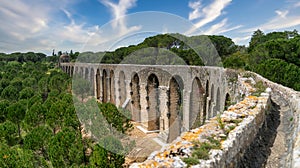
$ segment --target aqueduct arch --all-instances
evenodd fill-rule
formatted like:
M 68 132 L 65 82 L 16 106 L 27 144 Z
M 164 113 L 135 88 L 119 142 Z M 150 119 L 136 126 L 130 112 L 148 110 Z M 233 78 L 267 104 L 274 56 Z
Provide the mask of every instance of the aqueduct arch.
M 132 77 L 130 85 L 131 91 L 130 93 L 131 97 L 131 103 L 132 105 L 131 110 L 132 114 L 132 118 L 134 121 L 141 122 L 141 113 L 140 96 L 140 81 L 139 77 L 137 73 L 134 73 L 133 77 Z
M 167 115 L 168 119 L 169 136 L 167 141 L 170 142 L 180 135 L 181 131 L 182 124 L 183 120 L 183 107 L 182 109 L 183 103 L 183 92 L 184 86 L 182 78 L 179 76 L 175 76 L 173 77 L 172 77 L 169 83 L 168 100 L 168 111 Z
M 231 99 L 229 93 L 226 93 L 224 106 L 224 110 L 228 110 L 227 109 L 231 104 Z
M 78 66 L 76 66 L 75 69 L 75 74 L 78 74 Z
M 190 127 L 193 128 L 197 127 L 201 125 L 202 125 L 203 120 L 203 116 L 204 112 L 203 113 L 204 101 L 204 88 L 203 88 L 199 78 L 197 77 L 193 80 L 192 84 L 191 99 L 190 122 Z
M 109 82 L 110 86 L 110 95 L 109 93 L 110 97 L 110 102 L 114 104 L 115 104 L 115 79 L 114 72 L 112 69 L 110 72 Z
M 95 82 L 94 84 L 95 77 L 95 73 L 93 68 L 91 68 L 90 71 L 89 77 L 91 84 L 91 95 L 93 95 L 95 91 L 95 85 L 94 87 Z
M 71 72 L 70 76 L 73 76 L 74 74 L 74 66 L 71 66 Z
M 132 119 L 141 123 L 142 127 L 149 131 L 156 131 L 165 132 L 169 135 L 164 140 L 170 141 L 177 137 L 182 131 L 186 131 L 192 127 L 196 120 L 200 126 L 205 120 L 216 115 L 216 111 L 222 111 L 224 107 L 228 106 L 229 95 L 235 95 L 228 88 L 226 81 L 226 73 L 222 68 L 210 67 L 169 66 L 151 65 L 112 65 L 108 64 L 70 63 L 61 63 L 61 68 L 66 72 L 72 74 L 78 74 L 91 81 L 94 97 L 101 102 L 111 102 L 122 108 L 129 109 L 132 113 Z
M 124 103 L 126 99 L 126 88 L 125 75 L 124 71 L 120 71 L 119 76 L 119 82 L 118 80 L 119 87 L 118 92 L 119 90 L 119 97 L 120 105 L 121 107 Z
M 209 118 L 212 118 L 216 112 L 215 113 L 213 109 L 214 109 L 215 100 L 214 102 L 214 84 L 212 84 L 211 87 L 211 95 L 210 93 L 211 97 L 210 95 L 209 108 Z
M 206 80 L 206 85 L 205 89 L 204 102 L 203 109 L 204 107 L 203 112 L 203 118 L 202 123 L 204 123 L 206 119 L 210 118 L 209 117 L 208 114 L 209 114 L 208 110 L 209 112 L 208 108 L 209 110 L 208 106 L 209 102 L 208 104 L 209 92 L 209 82 L 210 81 Z
M 84 74 L 84 67 L 80 67 L 79 74 L 81 77 L 85 77 L 83 76 Z
M 102 89 L 103 87 L 102 92 L 103 103 L 104 101 L 105 103 L 108 102 L 108 92 L 109 90 L 107 85 L 108 81 L 107 83 L 107 77 L 108 79 L 107 73 L 105 69 L 103 69 L 102 80 Z
M 101 85 L 100 71 L 97 67 L 96 78 L 96 99 L 100 99 L 101 93 L 100 89 Z
M 147 102 L 148 120 L 148 130 L 152 131 L 153 130 L 159 130 L 160 123 L 159 122 L 160 113 L 159 110 L 159 89 L 158 91 L 159 86 L 159 82 L 157 77 L 155 74 L 151 74 L 148 78 L 146 88 L 147 94 L 146 98 Z
M 216 104 L 215 108 L 217 108 L 213 111 L 215 112 L 214 115 L 214 116 L 220 113 L 221 112 L 221 108 L 220 105 L 221 107 L 220 100 L 220 95 L 221 97 L 220 92 L 220 88 L 218 87 L 217 91 L 216 100 Z
M 89 80 L 89 69 L 87 67 L 83 69 L 84 79 Z

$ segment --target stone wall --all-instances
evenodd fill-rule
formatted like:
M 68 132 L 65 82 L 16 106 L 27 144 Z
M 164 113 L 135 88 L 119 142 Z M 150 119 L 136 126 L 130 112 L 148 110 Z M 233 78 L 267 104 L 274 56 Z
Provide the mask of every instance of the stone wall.
M 250 96 L 246 96 L 246 98 L 240 102 L 228 108 L 222 115 L 212 118 L 206 122 L 206 124 L 200 127 L 181 134 L 181 136 L 160 151 L 152 153 L 144 163 L 136 163 L 130 166 L 133 167 L 186 167 L 187 165 L 183 160 L 187 158 L 193 157 L 193 151 L 195 151 L 196 146 L 195 142 L 203 143 L 207 142 L 212 138 L 220 142 L 221 144 L 220 149 L 214 149 L 210 150 L 208 160 L 200 159 L 198 164 L 191 167 L 210 167 L 214 168 L 219 167 L 237 167 L 239 162 L 245 151 L 255 138 L 257 133 L 265 121 L 266 114 L 271 106 L 270 96 L 269 93 L 262 93 L 260 97 Z M 244 89 L 243 93 L 253 89 L 255 89 L 242 80 L 238 80 L 240 84 Z
M 287 158 L 285 167 L 300 167 L 300 92 L 295 91 L 292 89 L 273 82 L 266 79 L 259 75 L 252 72 L 245 72 L 253 75 L 256 81 L 263 81 L 263 82 L 266 86 L 279 93 L 289 104 L 290 108 L 293 112 L 294 117 L 293 118 L 294 123 L 292 124 L 294 125 L 293 132 L 293 137 L 291 138 L 293 141 L 292 147 L 292 151 L 289 151 Z

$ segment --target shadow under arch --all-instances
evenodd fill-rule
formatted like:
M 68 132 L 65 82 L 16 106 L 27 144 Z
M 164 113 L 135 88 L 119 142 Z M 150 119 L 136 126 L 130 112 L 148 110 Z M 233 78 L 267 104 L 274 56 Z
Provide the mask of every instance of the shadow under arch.
M 139 75 L 135 72 L 132 77 L 131 80 L 130 86 L 131 90 L 130 94 L 131 96 L 131 106 L 132 120 L 137 122 L 141 122 L 141 112 L 140 95 L 140 82 Z
M 169 133 L 168 137 L 167 142 L 170 142 L 177 138 L 181 133 L 182 132 L 183 114 L 183 93 L 184 85 L 183 81 L 181 77 L 177 75 L 171 77 L 169 84 L 168 97 L 168 114 L 167 112 L 168 121 Z
M 212 118 L 214 115 L 214 109 L 213 109 L 215 101 L 214 103 L 214 84 L 211 85 L 210 94 L 211 92 L 210 96 L 209 105 L 209 110 L 208 108 L 209 112 L 209 118 Z
M 209 80 L 206 80 L 206 84 L 205 91 L 204 99 L 203 112 L 203 118 L 202 123 L 204 123 L 206 119 L 210 118 L 208 116 L 208 110 L 207 105 L 208 105 L 207 101 L 209 96 Z
M 227 110 L 228 108 L 231 104 L 231 98 L 229 94 L 230 93 L 226 93 L 225 99 L 224 103 L 225 101 L 224 106 L 224 110 Z
M 115 104 L 115 78 L 114 71 L 112 70 L 110 70 L 110 78 L 109 76 L 110 90 L 109 88 L 110 92 L 110 102 L 114 104 Z
M 204 95 L 205 91 L 198 77 L 195 77 L 193 80 L 192 85 L 192 89 L 190 101 L 190 106 L 191 108 L 189 118 L 189 123 L 191 129 L 196 128 L 202 125 L 203 123 L 203 115 L 204 99 Z
M 220 94 L 220 90 L 218 86 L 217 90 L 216 101 L 216 108 L 214 109 L 216 109 L 214 113 L 214 116 L 216 116 L 216 115 L 221 113 L 222 112 L 221 109 L 221 105 L 220 100 L 221 102 Z
M 119 97 L 120 105 L 118 106 L 122 106 L 124 103 L 126 99 L 126 88 L 125 75 L 124 71 L 120 71 L 119 74 L 119 79 L 118 83 L 119 87 L 118 86 L 119 90 L 118 88 L 119 93 Z
M 157 76 L 153 73 L 148 76 L 146 89 L 147 93 L 147 97 L 146 98 L 147 102 L 148 120 L 148 130 L 151 131 L 155 130 L 159 130 L 160 123 L 159 122 L 160 113 L 159 110 L 159 88 L 158 90 L 159 85 L 159 81 Z
M 105 104 L 108 100 L 108 87 L 107 83 L 108 85 L 107 79 L 108 75 L 105 69 L 103 69 L 102 80 L 102 95 L 103 101 Z
M 96 73 L 96 99 L 99 100 L 101 96 L 101 92 L 100 90 L 101 86 L 100 88 L 101 83 L 100 72 L 99 68 L 97 68 Z
M 94 82 L 95 78 L 93 77 L 95 77 L 95 73 L 93 68 L 91 68 L 90 72 L 89 76 L 90 74 L 89 78 L 91 79 L 89 79 L 91 84 L 91 95 L 94 96 L 95 92 L 94 88 L 95 90 Z

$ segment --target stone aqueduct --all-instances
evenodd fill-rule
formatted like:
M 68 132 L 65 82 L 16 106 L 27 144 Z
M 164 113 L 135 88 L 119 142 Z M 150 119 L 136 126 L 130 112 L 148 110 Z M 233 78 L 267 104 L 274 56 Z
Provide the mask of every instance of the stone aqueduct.
M 227 70 L 217 67 L 205 67 L 170 65 L 141 65 L 119 64 L 70 63 L 61 63 L 60 68 L 71 76 L 77 74 L 90 81 L 92 86 L 92 94 L 99 102 L 110 102 L 120 107 L 128 109 L 132 112 L 132 119 L 140 123 L 147 131 L 154 132 L 160 132 L 164 140 L 169 142 L 173 140 L 183 132 L 200 125 L 206 120 L 222 112 L 230 98 L 235 98 L 237 94 L 233 84 L 231 84 Z
M 279 163 L 284 167 L 299 167 L 300 161 L 300 93 L 291 89 L 270 81 L 257 74 L 250 72 L 245 72 L 252 77 L 243 77 L 243 73 L 239 74 L 237 71 L 215 67 L 176 66 L 156 65 L 124 65 L 77 63 L 61 63 L 60 68 L 71 76 L 77 74 L 87 80 L 91 81 L 92 87 L 92 94 L 99 102 L 111 102 L 120 107 L 130 110 L 132 113 L 133 120 L 138 122 L 148 131 L 160 132 L 160 137 L 167 142 L 173 141 L 168 148 L 162 148 L 163 152 L 175 146 L 185 136 L 184 132 L 200 125 L 207 120 L 216 120 L 215 116 L 219 113 L 223 112 L 224 108 L 235 102 L 242 102 L 242 106 L 237 103 L 238 108 L 232 107 L 239 112 L 241 107 L 251 111 L 256 109 L 256 113 L 249 113 L 251 115 L 256 114 L 256 117 L 246 117 L 233 133 L 225 140 L 224 149 L 220 150 L 206 162 L 202 160 L 202 167 L 226 167 L 227 163 L 238 162 L 242 155 L 248 148 L 250 143 L 256 143 L 255 138 L 262 139 L 260 135 L 257 136 L 257 132 L 262 129 L 263 124 L 269 122 L 265 120 L 270 111 L 272 95 L 271 97 L 269 93 L 263 102 L 258 101 L 257 108 L 252 109 L 252 106 L 247 107 L 243 103 L 245 95 L 249 94 L 252 87 L 245 80 L 253 79 L 256 82 L 260 81 L 271 90 L 271 94 L 275 93 L 275 100 L 278 93 L 285 101 L 283 108 L 287 106 L 291 113 L 281 113 L 280 115 L 290 116 L 289 121 L 290 122 L 288 136 L 283 145 L 289 144 Z M 152 153 L 147 160 L 151 162 Z M 192 130 L 185 133 L 195 133 Z M 228 113 L 227 109 L 223 114 Z M 178 137 L 178 140 L 172 141 Z M 155 151 L 154 154 L 160 154 Z M 281 125 L 285 124 L 284 120 Z M 203 128 L 208 124 L 204 124 Z M 234 112 L 229 110 L 230 113 Z

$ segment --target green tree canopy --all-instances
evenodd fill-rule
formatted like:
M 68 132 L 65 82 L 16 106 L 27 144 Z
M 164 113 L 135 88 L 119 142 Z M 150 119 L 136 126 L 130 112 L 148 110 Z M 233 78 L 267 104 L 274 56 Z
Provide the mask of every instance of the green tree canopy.
M 7 116 L 7 112 L 6 108 L 9 106 L 10 102 L 7 100 L 1 100 L 0 103 L 0 123 L 4 122 L 6 120 Z
M 7 144 L 11 146 L 15 145 L 17 141 L 18 129 L 17 125 L 9 121 L 7 121 L 1 124 L 0 125 L 0 138 L 5 140 Z
M 21 129 L 20 125 L 22 120 L 24 119 L 26 112 L 27 101 L 18 101 L 18 102 L 11 104 L 7 109 L 7 119 L 9 120 L 18 126 L 18 134 L 20 138 L 21 136 Z
M 29 99 L 34 96 L 34 91 L 31 87 L 27 87 L 22 90 L 21 91 L 19 94 L 19 99 Z
M 40 126 L 35 128 L 27 134 L 24 138 L 24 148 L 26 149 L 30 149 L 36 151 L 38 150 L 44 153 L 45 153 L 48 142 L 52 136 L 52 132 L 51 131 L 48 127 L 44 126 Z
M 84 148 L 82 142 L 81 136 L 79 133 L 72 129 L 65 129 L 55 135 L 54 137 L 50 139 L 49 144 L 49 158 L 51 162 L 54 167 L 62 167 L 79 166 L 83 163 L 84 155 Z
M 4 100 L 5 99 L 12 101 L 18 100 L 19 96 L 19 92 L 17 88 L 12 85 L 7 86 L 3 91 L 2 90 L 1 96 Z
M 42 102 L 36 102 L 36 103 L 32 105 L 26 113 L 24 120 L 26 124 L 33 128 L 45 123 L 45 116 L 47 112 L 47 110 L 43 104 L 40 103 Z
M 121 153 L 119 152 L 124 150 L 122 145 L 120 141 L 114 137 L 113 136 L 109 136 L 105 138 L 98 144 L 96 146 L 95 144 L 92 155 L 90 158 L 90 162 L 91 166 L 101 167 L 112 168 L 118 167 L 122 167 L 125 161 L 125 157 L 124 154 L 126 153 Z

